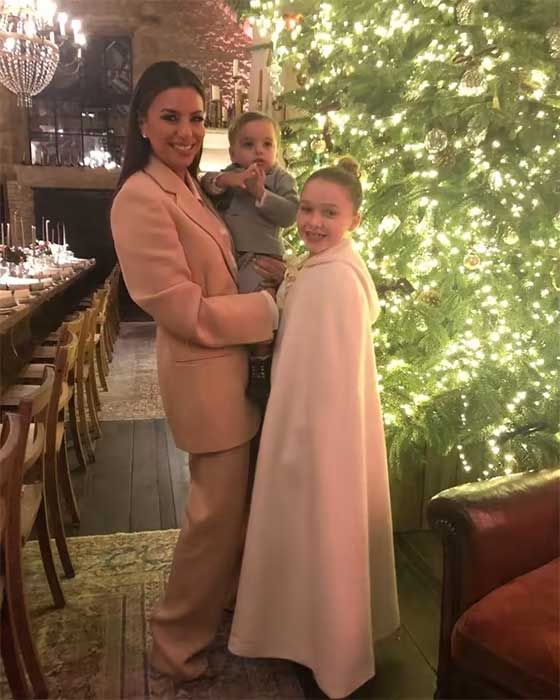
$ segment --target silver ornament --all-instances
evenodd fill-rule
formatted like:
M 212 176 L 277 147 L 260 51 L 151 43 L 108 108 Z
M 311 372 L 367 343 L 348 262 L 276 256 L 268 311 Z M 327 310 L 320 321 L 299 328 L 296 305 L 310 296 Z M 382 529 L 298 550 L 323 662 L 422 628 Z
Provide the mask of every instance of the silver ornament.
M 455 8 L 455 13 L 456 19 L 458 24 L 463 25 L 471 25 L 474 15 L 474 3 L 470 0 L 460 0 L 457 4 Z
M 501 174 L 498 170 L 493 170 L 489 175 L 488 180 L 490 188 L 494 191 L 498 191 L 502 189 L 503 185 L 503 178 Z
M 551 54 L 553 58 L 560 58 L 560 26 L 554 26 L 547 31 L 545 35 L 550 47 Z
M 426 253 L 415 260 L 415 267 L 418 273 L 423 274 L 429 274 L 438 267 L 438 262 L 437 258 L 433 255 Z
M 434 128 L 427 132 L 424 143 L 427 152 L 434 155 L 441 153 L 448 147 L 449 140 L 446 132 L 438 128 Z
M 488 130 L 486 124 L 482 122 L 479 118 L 475 116 L 469 122 L 467 126 L 466 140 L 471 145 L 476 147 L 482 144 L 486 138 Z
M 299 148 L 296 144 L 290 143 L 292 144 L 288 144 L 284 150 L 284 157 L 287 161 L 291 161 L 296 159 L 299 155 Z
M 401 221 L 399 217 L 395 215 L 390 215 L 385 216 L 379 224 L 378 229 L 379 233 L 383 233 L 390 234 L 394 232 L 401 225 Z
M 552 223 L 554 227 L 557 231 L 560 231 L 560 211 L 553 217 L 552 222 Z
M 484 93 L 486 89 L 486 83 L 483 75 L 478 68 L 470 68 L 465 71 L 460 81 L 459 88 L 459 94 L 470 95 L 480 95 Z

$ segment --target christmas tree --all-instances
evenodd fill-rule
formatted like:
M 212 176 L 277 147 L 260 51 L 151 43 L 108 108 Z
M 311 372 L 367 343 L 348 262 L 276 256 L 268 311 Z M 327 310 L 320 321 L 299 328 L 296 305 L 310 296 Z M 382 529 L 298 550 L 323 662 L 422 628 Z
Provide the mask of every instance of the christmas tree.
M 391 468 L 403 470 L 430 455 L 458 455 L 467 480 L 558 463 L 560 448 L 558 421 L 560 181 L 560 14 L 558 0 L 406 0 L 337 0 L 308 3 L 287 13 L 278 0 L 251 0 L 252 22 L 272 37 L 276 105 L 289 104 L 297 116 L 284 123 L 284 152 L 289 168 L 303 179 L 311 170 L 336 160 L 339 154 L 353 154 L 361 164 L 364 193 L 363 220 L 355 238 L 377 286 L 384 312 L 374 331 Z M 294 74 L 297 88 L 287 92 L 278 77 Z

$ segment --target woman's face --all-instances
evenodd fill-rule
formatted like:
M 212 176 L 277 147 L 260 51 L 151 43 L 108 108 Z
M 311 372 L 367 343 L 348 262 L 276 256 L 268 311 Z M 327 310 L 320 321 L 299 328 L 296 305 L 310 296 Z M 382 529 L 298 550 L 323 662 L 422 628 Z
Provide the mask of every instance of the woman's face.
M 305 185 L 301 197 L 297 217 L 297 224 L 300 235 L 305 246 L 312 255 L 322 252 L 336 245 L 353 229 L 360 223 L 360 215 L 355 211 L 350 195 L 344 186 L 318 178 L 312 180 Z
M 186 171 L 201 150 L 205 133 L 204 124 L 203 99 L 195 89 L 190 87 L 169 88 L 158 94 L 149 107 L 146 116 L 140 120 L 140 132 L 149 140 L 152 153 L 184 180 Z

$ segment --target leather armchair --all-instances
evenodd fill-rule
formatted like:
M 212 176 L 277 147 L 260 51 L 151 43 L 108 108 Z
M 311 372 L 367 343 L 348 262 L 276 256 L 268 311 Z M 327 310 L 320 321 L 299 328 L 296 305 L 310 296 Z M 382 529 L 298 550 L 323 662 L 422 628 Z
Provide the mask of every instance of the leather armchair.
M 442 535 L 444 557 L 438 677 L 435 698 L 560 698 L 560 469 L 548 469 L 454 487 L 437 495 L 428 503 L 428 517 L 431 527 Z

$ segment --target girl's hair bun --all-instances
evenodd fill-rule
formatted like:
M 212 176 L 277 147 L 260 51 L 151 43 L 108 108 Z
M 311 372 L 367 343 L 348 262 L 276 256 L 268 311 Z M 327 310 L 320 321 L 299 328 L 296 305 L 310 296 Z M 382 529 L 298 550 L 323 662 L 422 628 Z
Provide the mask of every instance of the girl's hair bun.
M 359 180 L 360 174 L 360 167 L 358 162 L 351 156 L 343 156 L 337 161 L 336 167 L 352 175 Z

